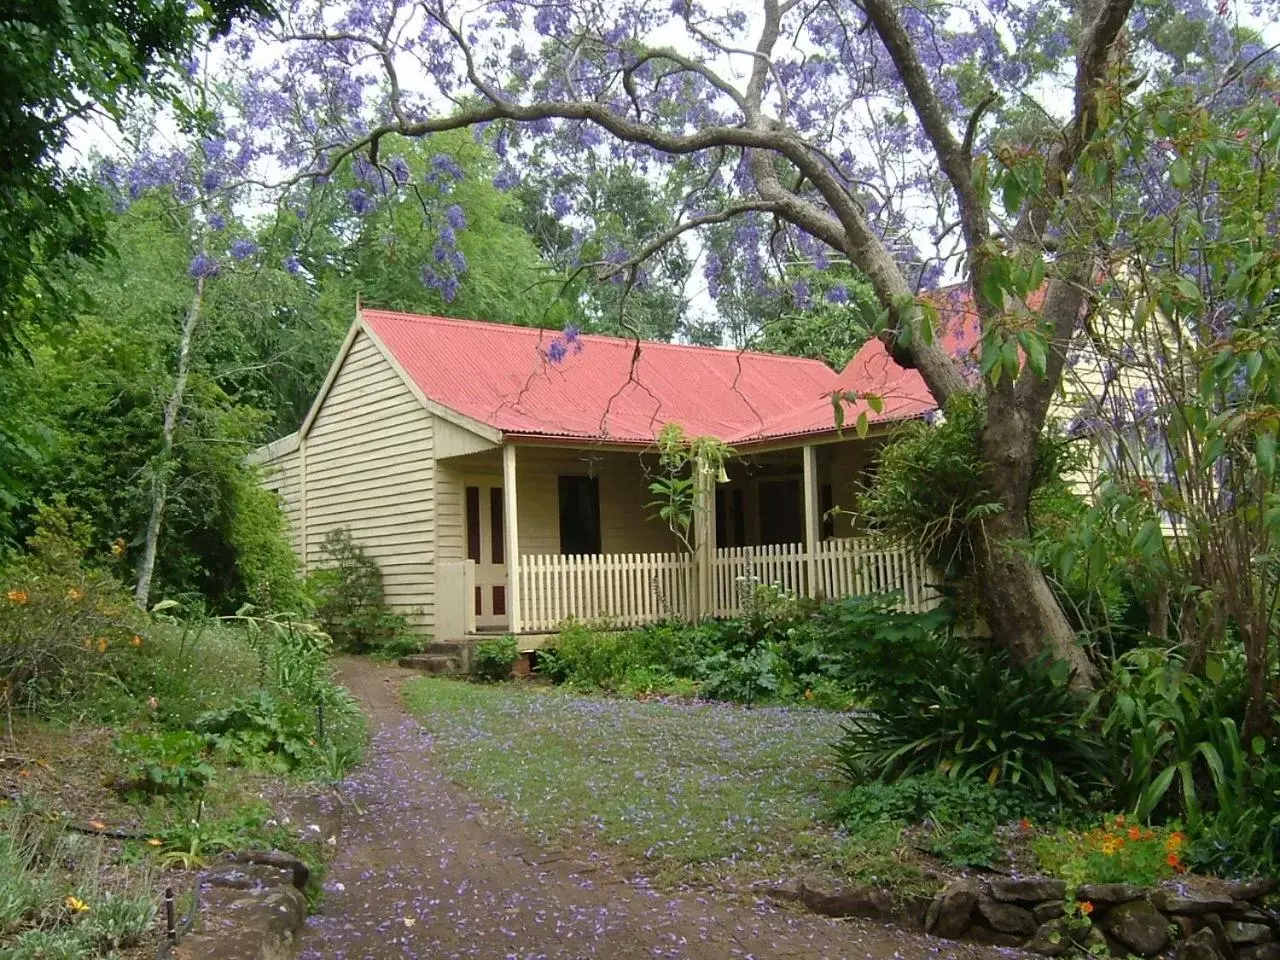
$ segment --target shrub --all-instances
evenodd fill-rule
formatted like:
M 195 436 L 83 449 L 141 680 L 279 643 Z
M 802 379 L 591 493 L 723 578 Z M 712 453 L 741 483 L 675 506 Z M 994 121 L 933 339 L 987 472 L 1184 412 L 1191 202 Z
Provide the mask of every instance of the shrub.
M 377 564 L 344 528 L 327 532 L 320 548 L 329 565 L 313 573 L 309 581 L 317 616 L 322 626 L 340 648 L 358 653 L 377 650 L 391 644 L 405 633 L 406 627 L 403 617 L 394 614 L 386 602 L 381 572 Z
M 259 608 L 272 612 L 291 612 L 297 619 L 309 615 L 310 607 L 297 556 L 289 541 L 288 525 L 276 494 L 260 486 L 256 477 L 236 477 L 231 490 L 227 537 L 235 552 L 236 568 L 242 583 L 246 600 Z
M 502 637 L 483 640 L 477 644 L 473 656 L 473 670 L 479 678 L 490 681 L 502 681 L 510 675 L 512 668 L 519 656 L 517 641 L 513 635 L 507 635 Z
M 1068 677 L 1058 664 L 1037 663 L 1025 668 L 1012 664 L 1005 653 L 993 650 L 974 651 L 953 640 L 940 648 L 945 654 L 922 676 L 900 687 L 880 691 L 872 712 L 849 720 L 835 749 L 838 766 L 846 778 L 855 783 L 871 778 L 890 780 L 909 774 L 938 771 L 954 777 L 968 777 L 1021 787 L 1033 796 L 1077 803 L 1102 786 L 1106 772 L 1104 741 L 1084 719 L 1084 705 L 1067 685 Z
M 75 698 L 103 677 L 117 677 L 139 655 L 147 625 L 146 616 L 136 609 L 126 588 L 109 574 L 82 564 L 86 551 L 85 533 L 73 511 L 61 506 L 40 506 L 36 530 L 27 543 L 31 551 L 0 573 L 0 682 L 0 707 L 18 707 L 41 715 Z
M 122 734 L 112 745 L 124 761 L 123 777 L 127 788 L 153 795 L 203 790 L 216 772 L 207 757 L 208 743 L 205 737 L 186 731 L 162 731 L 158 732 L 134 732 Z
M 874 781 L 842 790 L 837 794 L 833 807 L 834 818 L 856 836 L 879 824 L 923 825 L 930 831 L 926 849 L 953 865 L 962 867 L 991 866 L 1001 857 L 1002 851 L 994 832 L 997 826 L 1032 816 L 1039 818 L 1050 816 L 1048 807 L 1006 787 L 994 787 L 984 781 L 954 778 L 933 772 L 904 777 L 893 783 Z
M 267 690 L 260 690 L 251 696 L 239 698 L 227 706 L 207 712 L 197 717 L 193 728 L 208 736 L 209 743 L 231 763 L 281 772 L 292 770 L 314 759 L 317 753 L 318 715 L 302 709 L 297 703 L 277 697 Z

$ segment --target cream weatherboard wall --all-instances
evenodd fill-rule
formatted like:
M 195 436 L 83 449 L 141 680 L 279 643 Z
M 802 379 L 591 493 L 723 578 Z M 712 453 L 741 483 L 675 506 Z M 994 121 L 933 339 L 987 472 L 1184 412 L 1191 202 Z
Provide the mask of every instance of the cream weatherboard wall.
M 264 467 L 264 485 L 279 492 L 306 570 L 314 570 L 323 563 L 322 542 L 328 531 L 345 527 L 380 566 L 388 603 L 415 627 L 429 632 L 433 623 L 435 578 L 434 418 L 406 385 L 367 333 L 358 329 L 314 417 L 305 427 L 301 439 L 287 438 L 259 451 L 255 459 Z

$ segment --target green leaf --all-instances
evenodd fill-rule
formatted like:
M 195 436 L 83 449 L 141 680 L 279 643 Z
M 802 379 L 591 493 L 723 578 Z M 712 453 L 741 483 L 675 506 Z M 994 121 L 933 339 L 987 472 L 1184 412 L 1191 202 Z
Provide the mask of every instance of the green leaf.
M 1181 190 L 1185 190 L 1190 186 L 1191 180 L 1191 173 L 1190 168 L 1185 158 L 1178 156 L 1173 162 L 1170 168 L 1170 179 L 1174 186 Z
M 1267 477 L 1273 476 L 1275 471 L 1276 437 L 1272 431 L 1264 431 L 1258 435 L 1255 446 L 1255 454 L 1259 468 Z
M 865 439 L 869 431 L 869 422 L 865 411 L 859 413 L 855 425 L 856 433 L 860 439 Z

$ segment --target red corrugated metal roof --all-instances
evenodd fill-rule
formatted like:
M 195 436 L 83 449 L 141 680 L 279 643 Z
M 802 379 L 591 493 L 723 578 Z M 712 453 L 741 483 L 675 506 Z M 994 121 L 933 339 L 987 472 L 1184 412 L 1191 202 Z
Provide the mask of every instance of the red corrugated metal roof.
M 366 309 L 360 313 L 366 327 L 376 335 L 427 398 L 507 434 L 648 444 L 668 421 L 679 423 L 692 435 L 711 435 L 735 444 L 831 431 L 835 428 L 830 396 L 837 388 L 879 393 L 886 401 L 884 412 L 869 418 L 876 422 L 918 416 L 935 407 L 917 373 L 898 367 L 878 342 L 867 343 L 840 375 L 817 360 L 654 342 L 644 342 L 598 335 L 582 335 L 558 364 L 550 361 L 547 350 L 559 334 L 548 330 Z

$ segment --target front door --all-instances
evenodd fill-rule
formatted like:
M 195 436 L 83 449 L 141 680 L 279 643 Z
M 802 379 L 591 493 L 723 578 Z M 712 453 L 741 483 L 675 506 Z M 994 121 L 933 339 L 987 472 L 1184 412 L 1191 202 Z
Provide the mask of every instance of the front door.
M 467 558 L 475 562 L 475 587 L 474 591 L 475 621 L 478 629 L 504 629 L 508 624 L 506 587 L 505 540 L 502 487 L 494 480 L 474 480 L 467 483 L 465 490 L 466 530 L 467 534 Z

